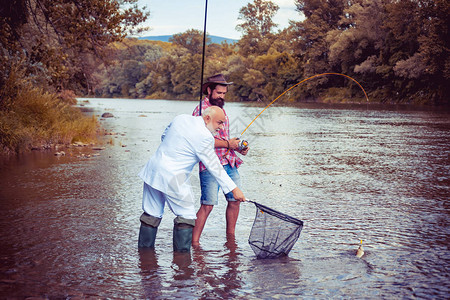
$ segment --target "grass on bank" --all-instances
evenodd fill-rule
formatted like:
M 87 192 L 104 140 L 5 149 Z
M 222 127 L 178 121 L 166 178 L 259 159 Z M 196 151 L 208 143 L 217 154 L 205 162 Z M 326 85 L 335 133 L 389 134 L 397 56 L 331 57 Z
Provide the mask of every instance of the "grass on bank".
M 19 89 L 9 105 L 7 110 L 0 110 L 0 153 L 5 154 L 28 152 L 33 149 L 41 149 L 50 148 L 55 145 L 60 144 L 69 144 L 78 141 L 86 143 L 95 142 L 99 128 L 98 122 L 95 116 L 91 117 L 84 116 L 79 109 L 71 105 L 75 99 L 69 100 L 65 99 L 59 95 L 46 92 L 39 88 L 25 85 Z

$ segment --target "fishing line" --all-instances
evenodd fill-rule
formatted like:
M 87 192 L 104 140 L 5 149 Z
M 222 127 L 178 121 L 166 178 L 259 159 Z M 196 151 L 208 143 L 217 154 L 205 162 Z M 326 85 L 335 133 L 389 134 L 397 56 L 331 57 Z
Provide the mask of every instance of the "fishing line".
M 303 221 L 302 221 L 253 201 L 247 199 L 246 202 L 252 203 L 258 208 L 248 241 L 257 258 L 274 258 L 288 255 L 294 245 L 300 236 L 303 226 Z M 331 75 L 338 75 L 348 78 L 357 83 L 364 93 L 367 103 L 369 100 L 367 94 L 362 86 L 353 78 L 344 74 L 338 73 L 323 73 L 312 76 L 301 81 L 287 89 L 264 108 L 241 133 L 241 137 L 245 132 L 260 115 L 277 100 L 287 92 L 304 82 L 320 76 Z M 356 253 L 356 257 L 362 257 L 364 253 L 361 239 L 361 244 Z
M 208 0 L 206 0 L 205 7 L 204 27 L 203 34 L 203 45 L 202 56 L 201 75 L 200 91 L 199 108 L 199 114 L 201 117 L 202 111 L 202 92 L 203 80 L 204 68 L 205 56 L 206 36 L 206 32 L 207 16 L 207 12 Z
M 277 100 L 287 92 L 289 91 L 300 84 L 312 79 L 320 76 L 331 75 L 337 75 L 345 77 L 355 82 L 362 90 L 367 100 L 368 103 L 369 99 L 366 92 L 359 82 L 357 81 L 353 78 L 347 75 L 339 73 L 322 73 L 320 74 L 314 75 L 299 82 L 286 90 L 276 98 L 259 113 L 250 123 L 243 131 L 241 134 L 241 138 L 244 133 L 261 114 Z

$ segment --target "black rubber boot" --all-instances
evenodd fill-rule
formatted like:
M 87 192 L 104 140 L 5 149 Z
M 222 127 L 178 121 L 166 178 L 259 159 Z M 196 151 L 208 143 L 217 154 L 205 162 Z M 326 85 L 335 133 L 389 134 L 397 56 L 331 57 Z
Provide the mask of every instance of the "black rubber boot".
M 195 224 L 195 220 L 189 219 L 185 219 L 181 217 L 177 217 L 174 221 L 173 236 L 173 248 L 174 252 L 190 252 L 192 240 L 192 232 Z
M 154 249 L 155 245 L 155 241 L 157 232 L 157 229 L 162 219 L 154 217 L 145 213 L 143 213 L 140 218 L 141 224 L 139 233 L 138 246 L 140 248 L 145 248 Z
M 157 232 L 157 227 L 153 227 L 142 222 L 141 223 L 139 234 L 138 245 L 139 248 L 147 248 L 154 249 L 155 245 L 155 241 Z

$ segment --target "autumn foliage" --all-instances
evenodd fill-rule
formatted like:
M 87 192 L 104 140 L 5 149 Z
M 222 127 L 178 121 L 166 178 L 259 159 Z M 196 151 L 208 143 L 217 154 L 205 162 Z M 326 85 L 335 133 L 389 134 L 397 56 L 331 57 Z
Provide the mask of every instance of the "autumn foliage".
M 450 69 L 448 29 L 450 10 L 449 1 L 381 0 L 299 0 L 295 1 L 301 21 L 292 21 L 289 27 L 280 31 L 272 20 L 279 7 L 270 1 L 256 0 L 240 10 L 239 18 L 242 22 L 237 28 L 244 36 L 235 44 L 209 44 L 206 49 L 205 74 L 224 73 L 234 84 L 229 98 L 237 101 L 246 100 L 258 100 L 269 102 L 291 86 L 308 77 L 322 73 L 342 73 L 356 79 L 368 92 L 370 101 L 383 103 L 448 104 Z M 175 35 L 170 43 L 154 42 L 127 38 L 120 46 L 115 46 L 115 56 L 110 66 L 101 66 L 95 72 L 94 95 L 101 97 L 125 97 L 179 99 L 197 99 L 199 95 L 199 77 L 201 73 L 201 50 L 202 32 L 193 29 Z M 307 82 L 286 95 L 281 101 L 364 102 L 365 98 L 360 88 L 348 79 L 336 76 L 326 76 Z

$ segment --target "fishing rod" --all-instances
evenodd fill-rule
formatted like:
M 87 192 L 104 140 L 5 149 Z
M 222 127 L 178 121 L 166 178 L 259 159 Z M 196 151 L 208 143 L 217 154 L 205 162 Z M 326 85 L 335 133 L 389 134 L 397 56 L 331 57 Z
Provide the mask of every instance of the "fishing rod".
M 289 91 L 295 87 L 309 80 L 313 79 L 317 77 L 328 75 L 336 75 L 345 77 L 355 82 L 362 90 L 363 91 L 366 98 L 367 102 L 369 102 L 369 99 L 366 92 L 360 83 L 353 78 L 347 75 L 339 73 L 320 73 L 322 74 L 317 74 L 307 78 L 290 87 L 277 97 L 258 114 L 243 131 L 240 136 L 241 137 L 245 132 L 260 115 L 269 107 L 282 96 Z
M 204 67 L 205 55 L 206 35 L 207 14 L 207 12 L 208 0 L 206 0 L 205 7 L 204 27 L 203 36 L 203 42 L 202 59 L 201 74 L 201 78 L 200 83 L 201 81 L 200 88 L 199 107 L 199 114 L 201 117 L 202 109 L 202 89 L 203 83 Z

